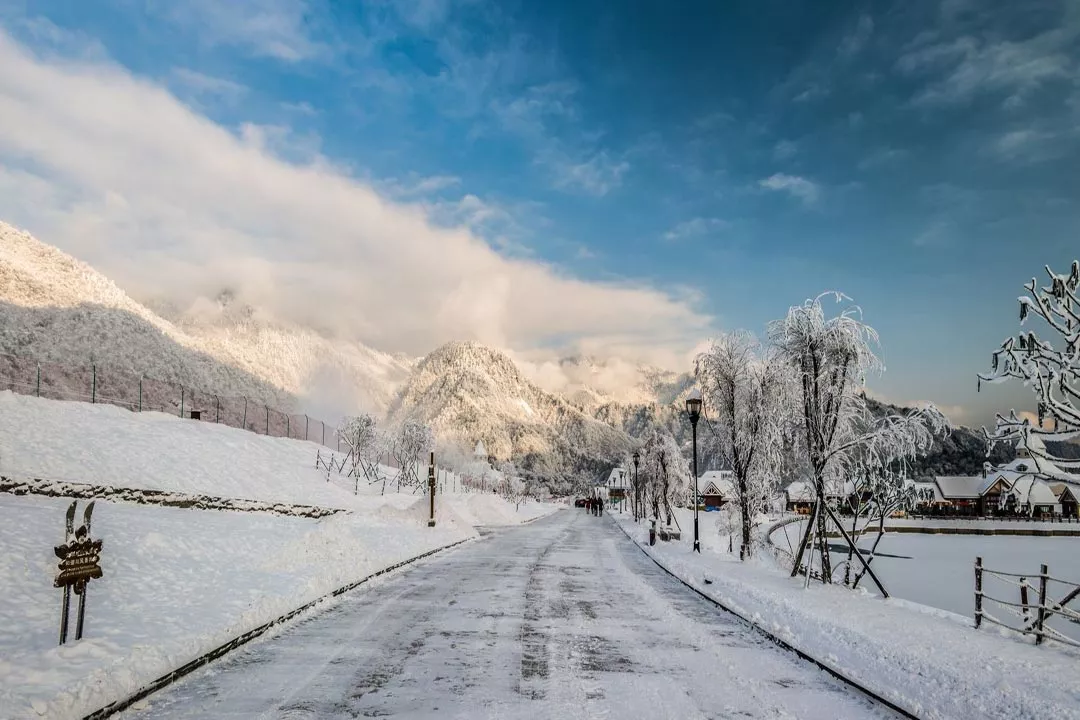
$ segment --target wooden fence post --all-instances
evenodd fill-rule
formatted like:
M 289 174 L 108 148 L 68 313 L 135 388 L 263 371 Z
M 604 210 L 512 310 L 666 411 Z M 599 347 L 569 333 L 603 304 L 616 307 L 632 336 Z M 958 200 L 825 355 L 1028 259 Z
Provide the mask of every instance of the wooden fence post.
M 242 426 L 246 431 L 247 428 L 247 422 L 246 424 L 248 405 L 248 400 L 245 395 L 244 400 L 244 406 Z
M 180 413 L 179 415 L 182 419 L 184 414 L 184 410 L 185 390 L 181 384 L 181 395 Z
M 1048 578 L 1048 565 L 1042 564 L 1040 570 L 1039 605 L 1035 629 L 1036 641 L 1036 645 L 1041 644 L 1044 638 L 1044 625 L 1046 618 L 1046 598 Z
M 291 438 L 291 416 L 286 413 L 286 437 Z
M 270 411 L 268 406 L 264 406 L 266 410 L 266 434 L 268 437 L 270 433 L 269 428 L 269 419 Z
M 92 364 L 92 404 L 96 402 L 96 364 Z
M 982 557 L 976 557 L 975 562 L 975 628 L 978 629 L 981 625 L 983 612 L 982 607 L 983 596 L 982 587 L 982 576 L 983 570 Z
M 143 376 L 140 376 L 139 383 L 139 412 L 142 412 L 143 398 Z
M 36 374 L 36 396 L 40 398 L 41 373 L 40 363 L 37 363 Z
M 309 440 L 309 428 L 310 420 L 309 418 L 305 413 L 305 441 Z

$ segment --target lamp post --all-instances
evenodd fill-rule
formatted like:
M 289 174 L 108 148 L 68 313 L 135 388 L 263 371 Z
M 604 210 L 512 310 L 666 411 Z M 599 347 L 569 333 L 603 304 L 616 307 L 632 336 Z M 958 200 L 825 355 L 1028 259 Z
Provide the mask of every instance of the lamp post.
M 636 449 L 633 455 L 634 472 L 633 481 L 633 488 L 634 494 L 633 505 L 634 517 L 635 523 L 638 519 L 639 504 L 638 491 L 638 469 L 640 457 L 640 453 Z
M 700 553 L 699 526 L 699 505 L 697 455 L 696 428 L 700 415 L 702 400 L 700 391 L 696 388 L 687 396 L 686 405 L 688 417 L 692 426 L 694 493 L 694 538 L 693 551 Z

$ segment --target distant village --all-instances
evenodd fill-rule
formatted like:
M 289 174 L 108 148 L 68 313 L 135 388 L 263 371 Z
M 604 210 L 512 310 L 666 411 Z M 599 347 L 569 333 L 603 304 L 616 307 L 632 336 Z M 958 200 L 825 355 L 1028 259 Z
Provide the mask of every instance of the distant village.
M 1004 466 L 977 476 L 942 476 L 929 480 L 907 480 L 914 500 L 909 513 L 945 517 L 1021 517 L 1047 519 L 1080 518 L 1080 477 L 1062 470 L 1046 458 L 1046 448 L 1038 437 L 1033 436 L 1027 445 L 1019 443 L 1016 459 Z M 699 503 L 707 511 L 718 510 L 736 499 L 734 474 L 729 470 L 709 470 L 698 477 Z M 813 485 L 804 481 L 793 481 L 782 491 L 785 510 L 808 515 L 816 501 Z M 632 491 L 632 474 L 627 468 L 616 467 L 595 490 L 598 495 L 615 502 L 626 499 Z M 826 500 L 842 511 L 859 507 L 857 482 L 836 480 L 826 484 Z

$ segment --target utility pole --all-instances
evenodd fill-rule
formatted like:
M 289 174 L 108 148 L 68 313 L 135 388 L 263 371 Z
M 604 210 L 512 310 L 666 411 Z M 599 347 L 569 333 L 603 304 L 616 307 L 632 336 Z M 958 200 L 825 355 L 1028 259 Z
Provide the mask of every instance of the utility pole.
M 430 518 L 428 522 L 428 527 L 435 527 L 435 499 L 436 479 L 434 457 L 433 450 L 430 455 L 430 460 L 428 478 L 430 501 Z

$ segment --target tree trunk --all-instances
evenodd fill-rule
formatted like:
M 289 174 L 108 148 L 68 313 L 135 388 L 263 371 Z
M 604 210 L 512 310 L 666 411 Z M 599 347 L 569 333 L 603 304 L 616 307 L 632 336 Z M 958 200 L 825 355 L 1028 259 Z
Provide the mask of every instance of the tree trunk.
M 827 533 L 827 514 L 824 510 L 825 494 L 823 477 L 819 477 L 816 481 L 816 485 L 818 497 L 817 502 L 822 504 L 820 510 L 817 514 L 817 540 L 820 558 L 822 582 L 828 584 L 832 582 L 832 572 Z
M 750 542 L 751 527 L 749 499 L 747 493 L 747 483 L 745 477 L 738 478 L 742 536 L 740 548 L 740 561 L 744 560 L 751 556 Z

